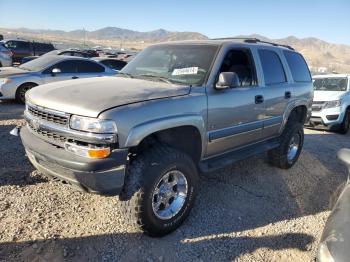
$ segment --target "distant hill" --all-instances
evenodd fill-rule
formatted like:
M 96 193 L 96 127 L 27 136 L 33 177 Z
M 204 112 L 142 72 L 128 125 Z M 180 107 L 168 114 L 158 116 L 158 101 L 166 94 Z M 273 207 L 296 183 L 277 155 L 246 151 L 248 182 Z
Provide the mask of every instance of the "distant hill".
M 59 48 L 76 47 L 82 47 L 84 43 L 90 47 L 97 46 L 116 48 L 130 48 L 141 49 L 150 44 L 159 42 L 181 40 L 197 40 L 206 39 L 209 37 L 197 32 L 173 32 L 162 29 L 146 32 L 141 32 L 115 27 L 106 27 L 94 31 L 78 30 L 70 31 L 34 29 L 20 28 L 14 29 L 4 28 L 0 28 L 0 34 L 3 34 L 5 38 L 10 38 L 17 37 L 29 39 L 51 41 Z M 262 40 L 275 42 L 289 45 L 293 47 L 304 55 L 311 69 L 316 73 L 330 72 L 335 71 L 341 73 L 350 73 L 350 46 L 346 45 L 329 43 L 319 39 L 311 37 L 299 39 L 294 36 L 290 36 L 280 39 L 270 39 L 261 35 L 253 34 L 239 37 L 254 37 Z

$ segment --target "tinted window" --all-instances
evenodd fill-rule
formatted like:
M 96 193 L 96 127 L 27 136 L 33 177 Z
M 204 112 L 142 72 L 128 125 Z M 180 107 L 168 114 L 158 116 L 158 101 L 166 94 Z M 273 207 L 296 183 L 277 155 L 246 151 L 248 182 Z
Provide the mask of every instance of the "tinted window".
M 111 60 L 101 60 L 100 62 L 105 65 L 115 70 L 121 70 L 127 63 L 123 61 Z
M 29 50 L 30 49 L 30 45 L 29 42 L 24 42 L 20 41 L 18 42 L 17 43 L 17 49 L 25 49 Z
M 287 51 L 283 51 L 286 58 L 287 62 L 292 74 L 294 81 L 299 82 L 309 82 L 311 81 L 311 77 L 306 63 L 304 59 L 299 53 Z
M 106 70 L 102 66 L 96 63 L 91 61 L 87 61 L 77 60 L 76 62 L 78 70 L 78 73 L 88 73 L 99 72 L 103 72 Z
M 263 71 L 265 80 L 265 84 L 268 85 L 282 83 L 286 82 L 286 78 L 284 70 L 280 59 L 277 53 L 273 51 L 269 50 L 259 50 L 259 56 L 260 58 Z
M 61 70 L 61 73 L 76 73 L 77 71 L 77 66 L 76 61 L 72 60 L 66 60 L 68 61 L 63 61 L 58 63 L 53 66 L 50 67 L 50 69 L 46 70 L 45 71 L 46 74 L 46 71 L 50 72 L 53 70 L 51 69 L 57 68 Z
M 17 41 L 9 41 L 6 43 L 6 47 L 9 47 L 7 48 L 17 50 L 20 49 L 30 49 L 30 45 L 29 42 Z

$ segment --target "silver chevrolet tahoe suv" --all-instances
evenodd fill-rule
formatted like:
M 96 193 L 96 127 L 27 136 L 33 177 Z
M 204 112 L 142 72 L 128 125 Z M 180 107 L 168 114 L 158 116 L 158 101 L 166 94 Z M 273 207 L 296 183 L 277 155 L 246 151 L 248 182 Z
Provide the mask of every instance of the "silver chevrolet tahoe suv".
M 26 95 L 25 117 L 28 123 L 19 132 L 28 157 L 33 165 L 43 174 L 57 178 L 84 191 L 113 196 L 118 195 L 127 221 L 151 236 L 162 236 L 176 229 L 187 217 L 194 203 L 198 188 L 199 175 L 215 171 L 236 161 L 266 151 L 271 165 L 286 169 L 292 167 L 299 157 L 304 141 L 303 125 L 310 115 L 313 96 L 312 82 L 307 64 L 301 55 L 288 46 L 283 46 L 254 39 L 216 39 L 216 40 L 172 42 L 154 45 L 145 49 L 116 76 L 64 81 L 43 85 L 29 91 Z

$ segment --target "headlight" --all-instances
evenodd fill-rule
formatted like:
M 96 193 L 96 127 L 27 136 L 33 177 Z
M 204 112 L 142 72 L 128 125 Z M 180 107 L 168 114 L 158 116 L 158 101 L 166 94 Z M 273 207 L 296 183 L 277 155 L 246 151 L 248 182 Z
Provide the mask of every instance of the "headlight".
M 3 78 L 1 79 L 0 80 L 0 85 L 6 84 L 11 82 L 11 79 L 7 78 Z
M 320 246 L 318 252 L 318 261 L 321 262 L 334 262 L 334 260 L 327 246 L 326 242 L 322 242 Z
M 341 106 L 341 100 L 335 100 L 333 101 L 329 101 L 325 103 L 324 108 L 332 108 Z
M 106 120 L 95 118 L 84 117 L 75 115 L 72 115 L 70 119 L 70 127 L 73 129 L 89 132 L 96 133 L 115 133 L 117 132 L 117 128 L 115 122 L 111 120 Z

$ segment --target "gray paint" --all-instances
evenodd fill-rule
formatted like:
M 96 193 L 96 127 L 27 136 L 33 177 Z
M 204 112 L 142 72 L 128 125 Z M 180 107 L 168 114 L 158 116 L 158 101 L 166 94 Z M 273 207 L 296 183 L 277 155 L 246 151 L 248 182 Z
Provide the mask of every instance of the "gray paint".
M 202 159 L 222 154 L 229 151 L 273 137 L 279 136 L 283 129 L 291 111 L 295 106 L 304 105 L 310 110 L 312 99 L 312 83 L 294 83 L 280 48 L 262 44 L 233 43 L 231 40 L 224 41 L 182 42 L 177 44 L 198 43 L 221 45 L 207 81 L 202 87 L 191 87 L 172 85 L 153 81 L 124 78 L 109 78 L 69 81 L 43 86 L 28 93 L 28 99 L 33 103 L 45 107 L 65 111 L 69 113 L 115 120 L 118 130 L 118 140 L 120 148 L 127 148 L 138 145 L 142 139 L 154 132 L 174 127 L 186 125 L 196 127 L 201 135 L 202 143 Z M 257 86 L 218 90 L 214 88 L 220 66 L 227 52 L 233 48 L 249 48 L 255 61 L 257 73 Z M 266 48 L 276 51 L 280 56 L 286 72 L 288 82 L 274 87 L 266 86 L 257 52 L 258 48 Z M 262 95 L 266 98 L 263 104 L 255 104 L 255 95 Z M 292 90 L 292 99 L 284 99 L 285 90 Z

